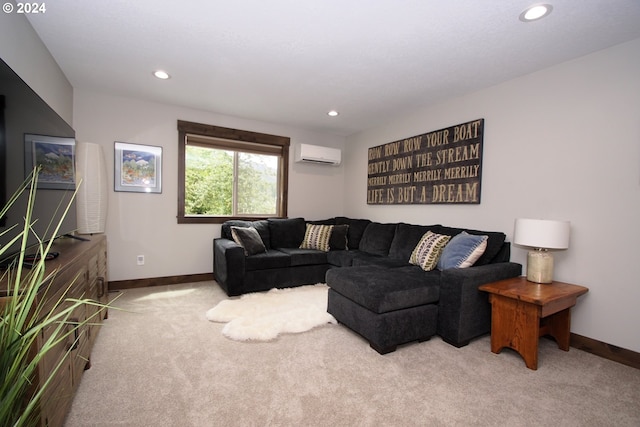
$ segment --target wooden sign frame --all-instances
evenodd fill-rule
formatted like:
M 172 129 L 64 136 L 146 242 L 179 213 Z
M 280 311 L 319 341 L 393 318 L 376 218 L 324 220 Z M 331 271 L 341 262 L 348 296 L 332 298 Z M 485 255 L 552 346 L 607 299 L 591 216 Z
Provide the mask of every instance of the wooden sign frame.
M 479 119 L 378 146 L 369 148 L 368 157 L 367 204 L 376 205 L 421 204 L 480 204 L 482 167 L 484 119 Z

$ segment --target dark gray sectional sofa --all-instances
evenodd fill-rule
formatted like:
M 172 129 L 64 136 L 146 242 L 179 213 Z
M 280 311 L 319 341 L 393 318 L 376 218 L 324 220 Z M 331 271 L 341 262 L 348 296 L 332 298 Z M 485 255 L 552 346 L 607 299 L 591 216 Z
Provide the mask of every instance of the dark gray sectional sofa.
M 416 225 L 401 223 L 379 223 L 364 219 L 338 217 L 309 223 L 334 225 L 329 251 L 299 248 L 305 235 L 307 221 L 302 218 L 249 221 L 228 221 L 223 224 L 221 238 L 214 238 L 214 278 L 230 297 L 252 292 L 324 282 L 329 285 L 328 311 L 340 322 L 368 340 L 372 348 L 382 354 L 395 350 L 398 345 L 414 341 L 425 341 L 436 333 L 453 346 L 464 346 L 472 339 L 490 332 L 491 311 L 486 294 L 477 290 L 479 285 L 521 275 L 522 265 L 510 262 L 510 243 L 506 242 L 504 233 L 472 230 L 435 225 Z M 426 231 L 453 236 L 465 231 L 470 234 L 488 236 L 486 250 L 472 267 L 425 271 L 408 262 L 412 252 Z M 246 255 L 243 247 L 234 243 L 231 227 L 255 227 L 264 245 L 264 252 Z

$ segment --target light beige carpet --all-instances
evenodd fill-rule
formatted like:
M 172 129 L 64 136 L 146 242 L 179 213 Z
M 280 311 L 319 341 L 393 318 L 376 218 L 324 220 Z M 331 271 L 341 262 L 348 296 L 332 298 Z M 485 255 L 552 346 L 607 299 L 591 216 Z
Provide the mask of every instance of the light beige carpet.
M 129 311 L 112 311 L 98 338 L 92 357 L 92 368 L 85 372 L 67 421 L 66 427 L 112 426 L 491 426 L 640 426 L 640 371 L 573 348 L 568 352 L 560 351 L 552 340 L 542 339 L 540 348 L 539 370 L 528 370 L 519 355 L 508 349 L 497 355 L 490 352 L 489 337 L 474 340 L 469 346 L 457 349 L 434 337 L 430 341 L 402 346 L 395 352 L 382 356 L 370 348 L 364 340 L 341 325 L 326 325 L 301 334 L 283 335 L 270 342 L 242 343 L 227 339 L 221 333 L 223 325 L 206 321 L 205 312 L 227 296 L 213 281 L 125 291 L 117 304 Z

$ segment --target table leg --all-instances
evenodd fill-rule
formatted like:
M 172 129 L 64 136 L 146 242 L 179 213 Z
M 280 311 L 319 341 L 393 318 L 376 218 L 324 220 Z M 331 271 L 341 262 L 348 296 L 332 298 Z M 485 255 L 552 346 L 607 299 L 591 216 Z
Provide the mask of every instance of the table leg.
M 492 307 L 491 351 L 498 354 L 504 347 L 508 347 L 518 352 L 524 360 L 527 367 L 533 370 L 537 370 L 538 358 L 538 343 L 540 332 L 540 311 L 538 306 L 521 301 L 493 294 L 490 299 Z
M 559 348 L 565 351 L 569 351 L 570 343 L 570 308 L 569 308 L 542 319 L 542 326 L 540 334 L 543 335 L 551 335 L 556 341 Z

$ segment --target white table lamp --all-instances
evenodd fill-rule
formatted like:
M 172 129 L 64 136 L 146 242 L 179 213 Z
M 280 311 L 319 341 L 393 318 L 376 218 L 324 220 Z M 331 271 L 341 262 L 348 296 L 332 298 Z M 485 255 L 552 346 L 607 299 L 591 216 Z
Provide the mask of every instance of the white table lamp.
M 551 283 L 553 280 L 553 255 L 547 249 L 567 249 L 569 246 L 570 222 L 566 221 L 531 219 L 516 219 L 515 223 L 514 238 L 514 244 L 534 248 L 534 250 L 529 251 L 527 259 L 527 280 L 537 283 Z

